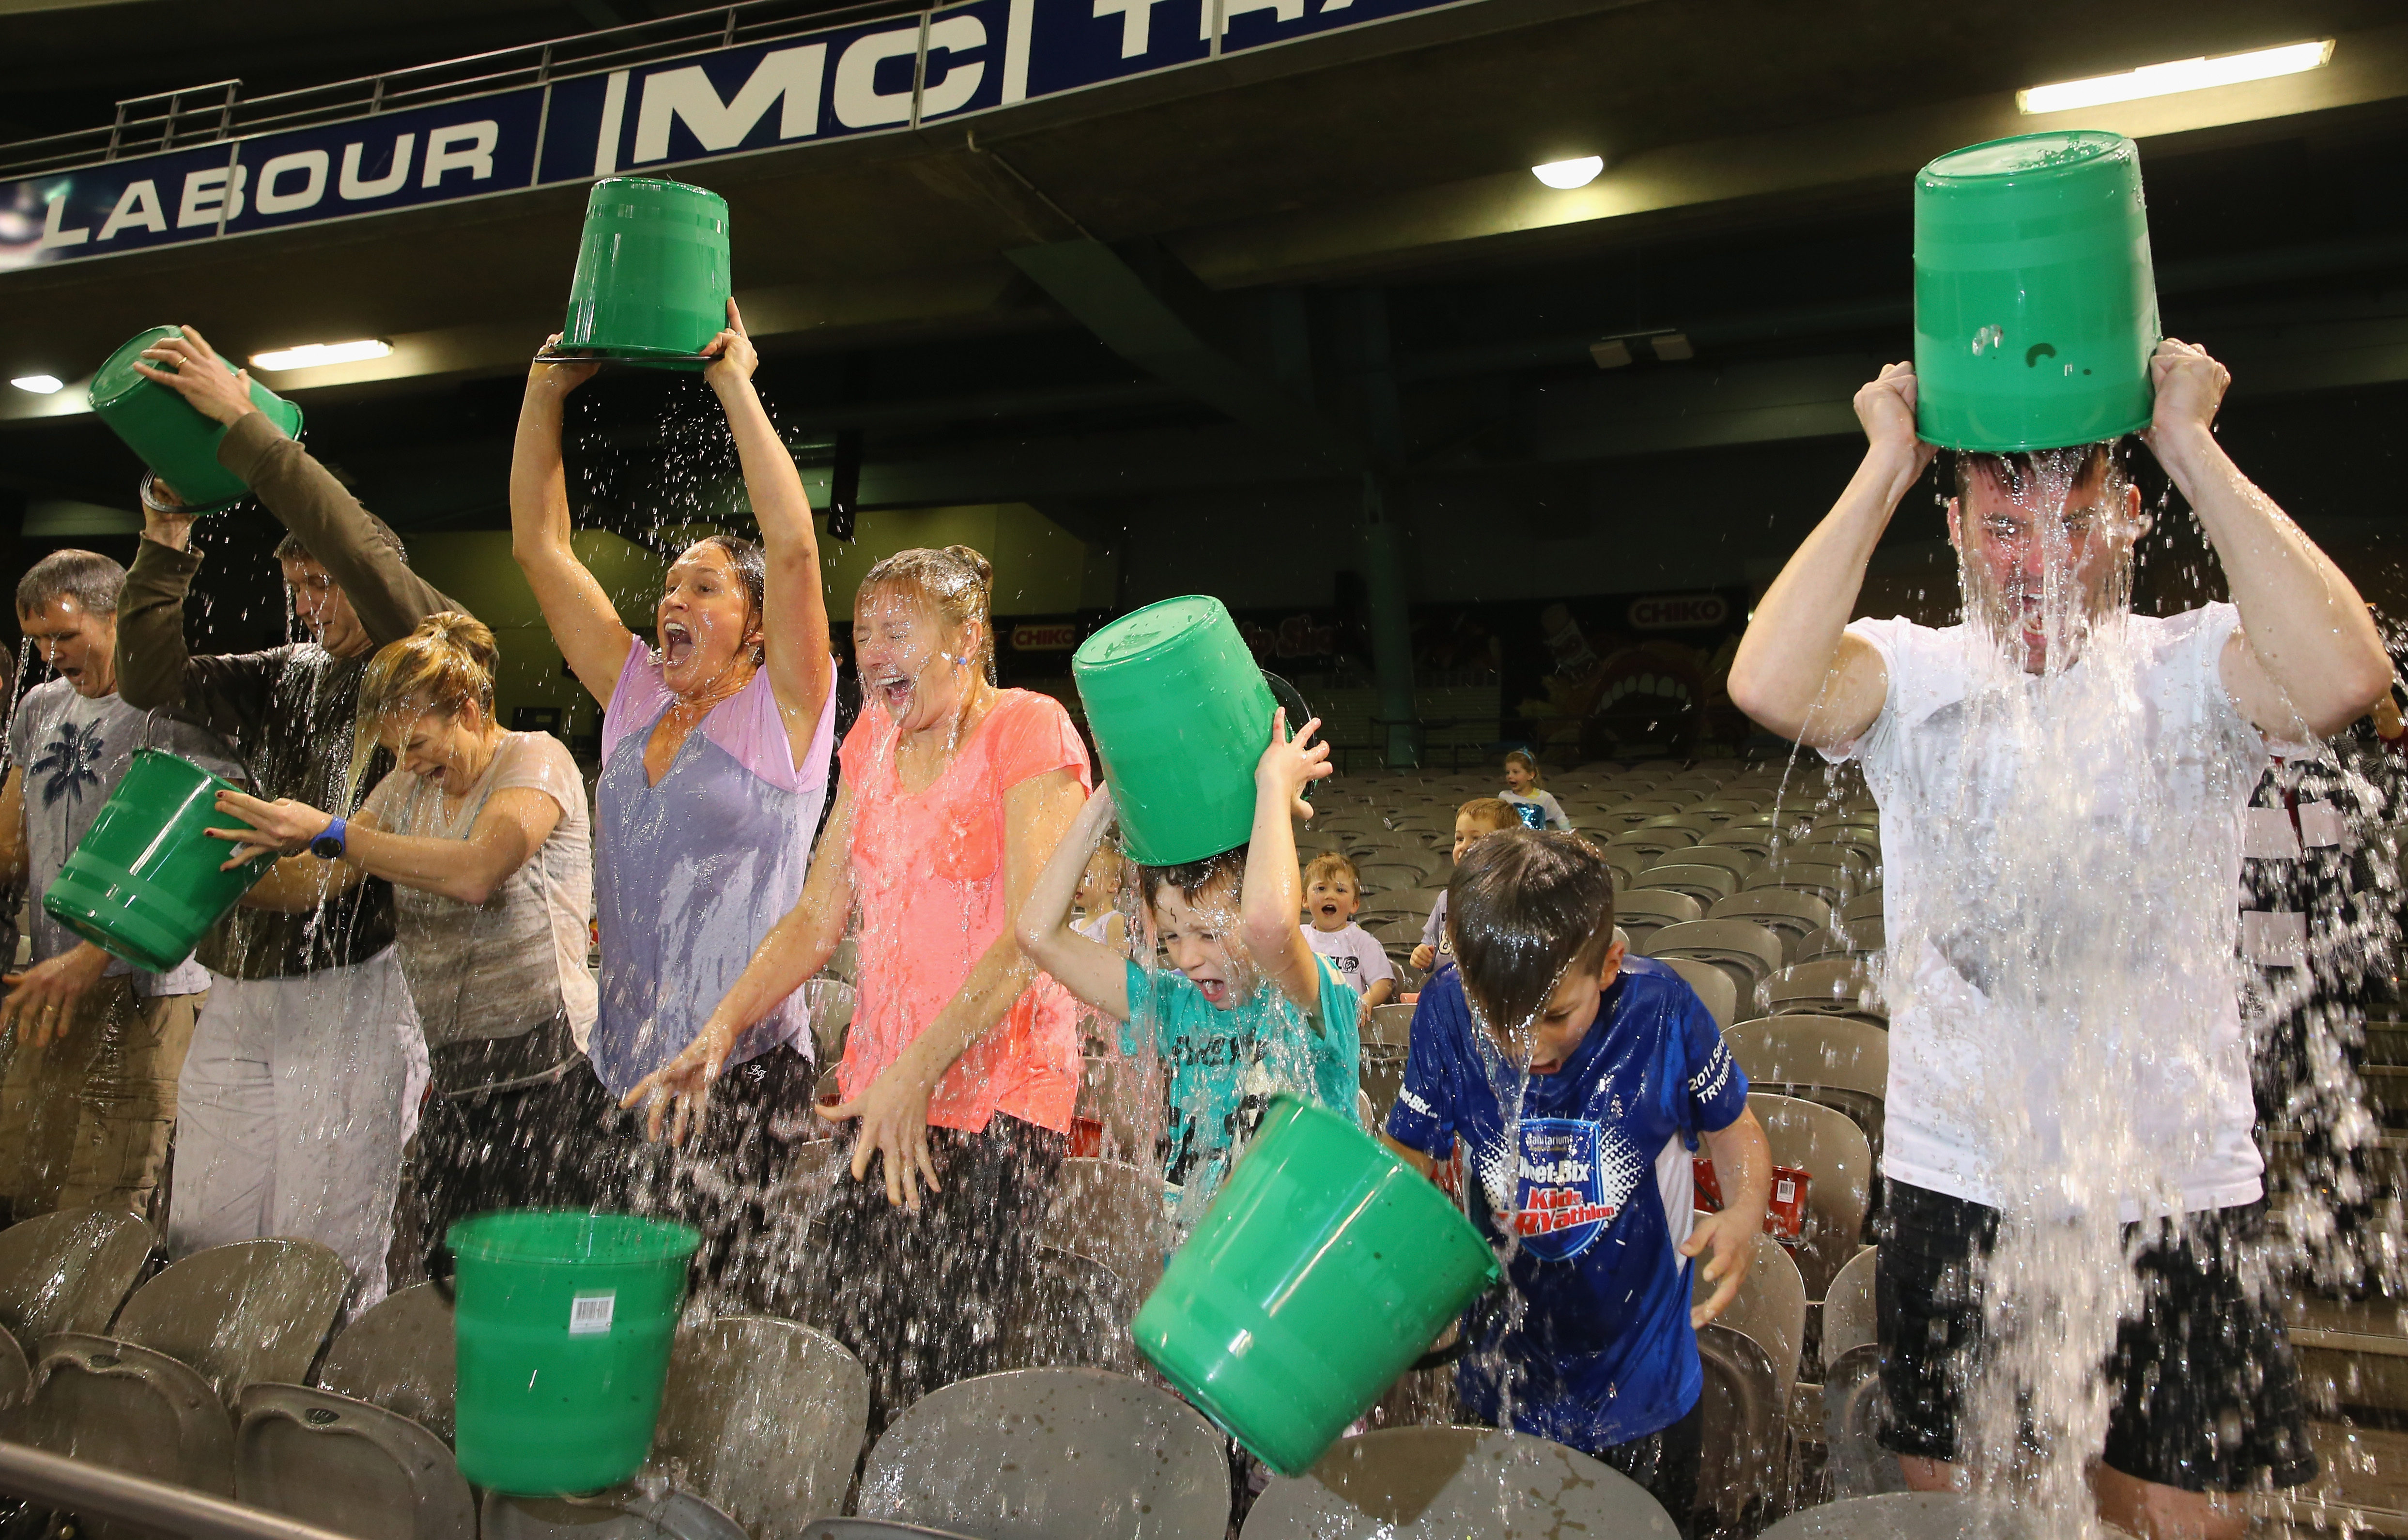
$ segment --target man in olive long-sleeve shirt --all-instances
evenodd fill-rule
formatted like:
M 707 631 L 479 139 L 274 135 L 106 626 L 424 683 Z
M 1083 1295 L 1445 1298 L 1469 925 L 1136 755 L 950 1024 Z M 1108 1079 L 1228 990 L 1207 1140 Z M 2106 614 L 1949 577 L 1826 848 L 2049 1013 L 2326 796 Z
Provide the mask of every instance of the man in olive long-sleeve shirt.
M 425 1045 L 394 953 L 392 888 L 373 877 L 318 903 L 271 895 L 315 891 L 316 856 L 292 854 L 196 952 L 214 976 L 180 1080 L 168 1244 L 176 1253 L 267 1235 L 310 1238 L 332 1247 L 354 1271 L 361 1307 L 381 1295 L 401 1152 L 425 1073 Z M 349 773 L 359 683 L 376 649 L 408 635 L 426 615 L 460 607 L 409 571 L 398 538 L 250 402 L 247 378 L 235 373 L 191 329 L 146 352 L 148 378 L 177 390 L 207 417 L 230 424 L 217 455 L 291 531 L 276 553 L 297 611 L 317 639 L 246 654 L 191 657 L 185 646 L 183 603 L 202 559 L 189 549 L 191 520 L 155 479 L 144 488 L 145 531 L 121 598 L 117 647 L 120 693 L 136 708 L 165 708 L 235 740 L 263 795 L 346 809 L 351 786 L 370 787 L 392 764 L 381 749 L 354 784 Z

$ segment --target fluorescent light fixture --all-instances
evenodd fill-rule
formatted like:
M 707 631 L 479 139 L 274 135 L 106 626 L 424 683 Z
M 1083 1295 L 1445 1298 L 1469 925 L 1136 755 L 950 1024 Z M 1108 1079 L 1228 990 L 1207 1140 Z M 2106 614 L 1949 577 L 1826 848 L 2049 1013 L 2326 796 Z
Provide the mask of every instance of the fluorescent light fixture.
M 1625 367 L 1632 363 L 1633 357 L 1627 341 L 1621 338 L 1608 338 L 1591 344 L 1589 349 L 1590 356 L 1598 368 L 1604 370 Z
M 250 363 L 255 368 L 277 372 L 356 362 L 387 356 L 393 350 L 390 343 L 376 338 L 331 343 L 305 345 L 251 355 Z
M 1592 155 L 1536 164 L 1531 169 L 1533 175 L 1546 186 L 1559 190 L 1571 190 L 1585 186 L 1601 173 L 1604 164 L 1602 156 Z
M 13 378 L 8 382 L 16 388 L 33 393 L 46 395 L 57 392 L 63 388 L 64 382 L 56 377 L 45 374 L 36 374 Z
M 1676 330 L 1656 335 L 1649 339 L 1652 349 L 1659 361 L 1668 362 L 1686 361 L 1694 358 L 1694 347 L 1686 335 Z
M 2026 114 L 2055 113 L 2295 74 L 2327 64 L 2332 56 L 2334 40 L 2323 39 L 2209 58 L 2199 57 L 2142 66 L 2125 73 L 2027 88 L 2016 93 L 2018 107 Z

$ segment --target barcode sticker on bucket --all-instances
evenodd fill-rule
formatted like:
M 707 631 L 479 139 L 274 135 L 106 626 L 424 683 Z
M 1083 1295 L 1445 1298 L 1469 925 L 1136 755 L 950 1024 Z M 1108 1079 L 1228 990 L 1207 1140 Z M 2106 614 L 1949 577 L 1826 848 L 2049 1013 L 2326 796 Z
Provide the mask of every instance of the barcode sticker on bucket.
M 615 1291 L 599 1293 L 581 1293 L 573 1297 L 568 1331 L 570 1335 L 608 1334 L 611 1330 L 615 1303 Z

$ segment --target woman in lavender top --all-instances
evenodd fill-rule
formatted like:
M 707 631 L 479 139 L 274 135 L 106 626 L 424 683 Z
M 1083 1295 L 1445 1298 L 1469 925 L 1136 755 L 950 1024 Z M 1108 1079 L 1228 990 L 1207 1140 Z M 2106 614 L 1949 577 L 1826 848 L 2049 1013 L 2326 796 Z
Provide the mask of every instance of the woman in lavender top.
M 656 649 L 628 630 L 599 582 L 573 552 L 561 445 L 565 398 L 595 365 L 538 363 L 531 368 L 517 435 L 510 487 L 514 551 L 570 668 L 604 706 L 602 775 L 595 794 L 595 848 L 602 965 L 599 1014 L 589 1044 L 590 1072 L 615 1105 L 687 1045 L 772 925 L 799 897 L 832 756 L 835 668 L 810 510 L 796 470 L 751 383 L 757 358 L 733 302 L 704 374 L 726 414 L 763 545 L 718 535 L 690 545 L 670 567 L 656 610 Z M 810 1103 L 810 1042 L 798 996 L 764 1020 L 735 1050 L 680 1155 L 637 1137 L 660 1135 L 660 1106 L 609 1114 L 612 1147 L 599 1154 L 601 1200 L 689 1219 L 706 1230 L 705 1272 L 724 1278 L 759 1215 L 751 1199 L 777 1176 L 791 1150 L 771 1115 Z

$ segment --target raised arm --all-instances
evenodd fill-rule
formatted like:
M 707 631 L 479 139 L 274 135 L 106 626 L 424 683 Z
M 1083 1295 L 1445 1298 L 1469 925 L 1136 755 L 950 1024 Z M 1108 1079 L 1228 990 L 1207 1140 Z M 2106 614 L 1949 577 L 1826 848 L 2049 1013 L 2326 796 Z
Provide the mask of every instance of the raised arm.
M 1117 811 L 1108 788 L 1093 792 L 1045 865 L 1017 920 L 1021 948 L 1037 967 L 1058 980 L 1082 1001 L 1123 1022 L 1130 1016 L 1125 960 L 1120 953 L 1077 932 L 1069 918 L 1089 861 L 1105 837 Z
M 513 552 L 567 665 L 603 706 L 608 707 L 634 640 L 602 585 L 574 553 L 561 442 L 566 395 L 594 372 L 596 364 L 536 363 L 531 364 L 515 438 L 509 485 Z M 548 352 L 560 342 L 556 335 L 547 345 Z
M 1257 764 L 1255 811 L 1242 888 L 1241 926 L 1243 940 L 1255 963 L 1312 1022 L 1319 1023 L 1320 969 L 1300 926 L 1299 876 L 1292 817 L 1310 817 L 1312 809 L 1300 793 L 1312 781 L 1332 774 L 1328 745 L 1310 741 L 1322 723 L 1317 717 L 1306 722 L 1289 739 L 1283 707 L 1273 713 L 1269 744 Z
M 426 615 L 461 607 L 412 572 L 398 552 L 379 536 L 361 505 L 329 472 L 252 404 L 247 371 L 236 372 L 219 357 L 196 330 L 187 325 L 179 335 L 149 348 L 134 366 L 148 378 L 176 391 L 207 418 L 229 425 L 216 450 L 220 463 L 243 479 L 265 506 L 291 530 L 347 595 L 372 642 L 380 647 L 408 635 Z
M 705 349 L 719 355 L 704 375 L 719 397 L 736 444 L 749 499 L 762 533 L 767 568 L 763 640 L 770 683 L 797 763 L 808 751 L 835 676 L 825 592 L 811 511 L 796 465 L 751 382 L 758 356 L 744 331 L 736 301 L 728 301 L 728 326 Z
M 1789 561 L 1758 604 L 1731 664 L 1727 689 L 1734 704 L 1766 729 L 1814 748 L 1841 749 L 1857 740 L 1876 720 L 1887 692 L 1886 667 L 1873 648 L 1843 633 L 1856 606 L 1870 559 L 1904 494 L 1921 476 L 1935 451 L 1914 435 L 1915 381 L 1911 364 L 1890 364 L 1855 397 L 1855 407 L 1870 441 L 1863 460 L 1840 499 Z
M 2213 435 L 2213 423 L 2230 373 L 2200 349 L 2171 337 L 2160 343 L 2151 364 L 2157 401 L 2146 442 L 2196 515 L 2216 552 L 2243 622 L 2220 659 L 2222 679 L 2237 708 L 2266 734 L 2291 741 L 2329 737 L 2365 713 L 2391 686 L 2390 663 L 2364 602 L 2349 580 L 2277 505 L 2241 473 Z
M 849 856 L 853 814 L 853 781 L 840 782 L 836 802 L 808 869 L 804 889 L 795 905 L 766 934 L 739 977 L 685 1048 L 672 1062 L 640 1082 L 624 1102 L 628 1108 L 649 1104 L 648 1138 L 660 1138 L 664 1115 L 674 1112 L 671 1138 L 681 1143 L 689 1128 L 697 1127 L 708 1104 L 709 1091 L 742 1034 L 820 971 L 841 940 L 855 902 Z
M 202 559 L 189 549 L 191 519 L 145 506 L 145 528 L 120 596 L 115 658 L 120 696 L 128 705 L 142 710 L 171 709 L 229 739 L 255 731 L 267 712 L 275 679 L 286 663 L 283 649 L 250 654 L 192 658 L 185 640 L 184 601 Z

